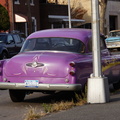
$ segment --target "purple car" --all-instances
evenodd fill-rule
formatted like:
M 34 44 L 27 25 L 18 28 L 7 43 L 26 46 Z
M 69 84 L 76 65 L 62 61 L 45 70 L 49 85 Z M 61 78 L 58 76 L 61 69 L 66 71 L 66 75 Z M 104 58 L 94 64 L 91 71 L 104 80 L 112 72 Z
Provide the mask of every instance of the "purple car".
M 48 93 L 58 91 L 73 91 L 78 92 L 84 89 L 88 79 L 93 71 L 92 60 L 92 34 L 91 30 L 85 29 L 78 29 L 75 28 L 71 29 L 56 29 L 44 30 L 35 32 L 28 36 L 19 54 L 15 56 L 10 59 L 0 60 L 0 89 L 8 89 L 12 102 L 18 102 L 23 101 L 27 92 L 44 92 Z M 103 74 L 109 79 L 109 84 L 113 84 L 117 88 L 120 84 L 120 55 L 111 55 L 106 47 L 104 35 L 100 35 L 101 44 L 102 68 Z

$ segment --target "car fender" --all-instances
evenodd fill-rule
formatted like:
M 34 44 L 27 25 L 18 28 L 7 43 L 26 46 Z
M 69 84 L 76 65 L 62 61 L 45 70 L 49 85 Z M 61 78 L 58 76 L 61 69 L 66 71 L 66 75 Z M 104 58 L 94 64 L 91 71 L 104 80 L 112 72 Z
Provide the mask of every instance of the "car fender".
M 3 51 L 7 53 L 9 57 L 9 53 L 6 47 L 1 45 L 0 46 L 0 57 L 2 55 Z
M 7 60 L 5 58 L 4 60 L 0 60 L 0 82 L 1 82 L 5 81 L 3 79 L 3 73 L 4 65 Z

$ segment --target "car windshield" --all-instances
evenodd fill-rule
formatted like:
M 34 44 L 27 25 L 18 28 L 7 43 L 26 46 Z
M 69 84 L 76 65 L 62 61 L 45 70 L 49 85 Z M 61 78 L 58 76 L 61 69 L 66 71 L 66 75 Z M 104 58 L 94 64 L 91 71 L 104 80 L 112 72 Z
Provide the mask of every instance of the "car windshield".
M 7 36 L 5 35 L 0 35 L 0 42 L 5 42 L 7 38 Z
M 110 32 L 109 36 L 111 37 L 115 37 L 120 36 L 120 31 L 115 31 L 117 32 Z
M 72 52 L 83 53 L 84 51 L 85 46 L 82 42 L 82 41 L 76 39 L 68 38 L 36 38 L 32 39 L 26 40 L 21 50 L 21 52 L 30 51 L 34 51 L 38 50 L 37 51 L 45 50 L 54 51 L 52 50 L 57 51 L 67 51 Z

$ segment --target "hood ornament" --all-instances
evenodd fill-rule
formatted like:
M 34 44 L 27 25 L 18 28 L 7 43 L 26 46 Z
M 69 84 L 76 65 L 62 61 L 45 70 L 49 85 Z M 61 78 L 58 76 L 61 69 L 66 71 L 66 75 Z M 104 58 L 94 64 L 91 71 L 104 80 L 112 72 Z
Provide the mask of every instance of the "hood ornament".
M 31 63 L 27 63 L 26 66 L 34 68 L 41 67 L 45 65 L 43 63 L 33 62 Z

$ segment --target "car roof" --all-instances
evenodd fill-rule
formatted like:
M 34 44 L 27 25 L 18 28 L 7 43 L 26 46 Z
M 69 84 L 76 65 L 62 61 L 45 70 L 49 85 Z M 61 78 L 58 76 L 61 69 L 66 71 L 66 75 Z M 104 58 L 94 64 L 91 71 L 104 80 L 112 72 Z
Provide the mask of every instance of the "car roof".
M 86 43 L 86 42 L 88 38 L 89 37 L 93 35 L 91 35 L 92 33 L 90 29 L 86 29 L 74 28 L 60 28 L 58 29 L 50 29 L 38 31 L 33 33 L 26 38 L 29 39 L 35 38 L 50 37 L 62 37 L 69 38 L 78 39 L 85 43 Z
M 0 33 L 0 35 L 9 34 L 7 33 Z
M 112 32 L 119 32 L 120 30 L 111 30 L 113 31 L 109 31 Z
M 19 34 L 17 33 L 6 33 L 8 32 L 4 33 L 5 32 L 1 33 L 0 34 L 0 35 L 4 35 L 13 34 Z

